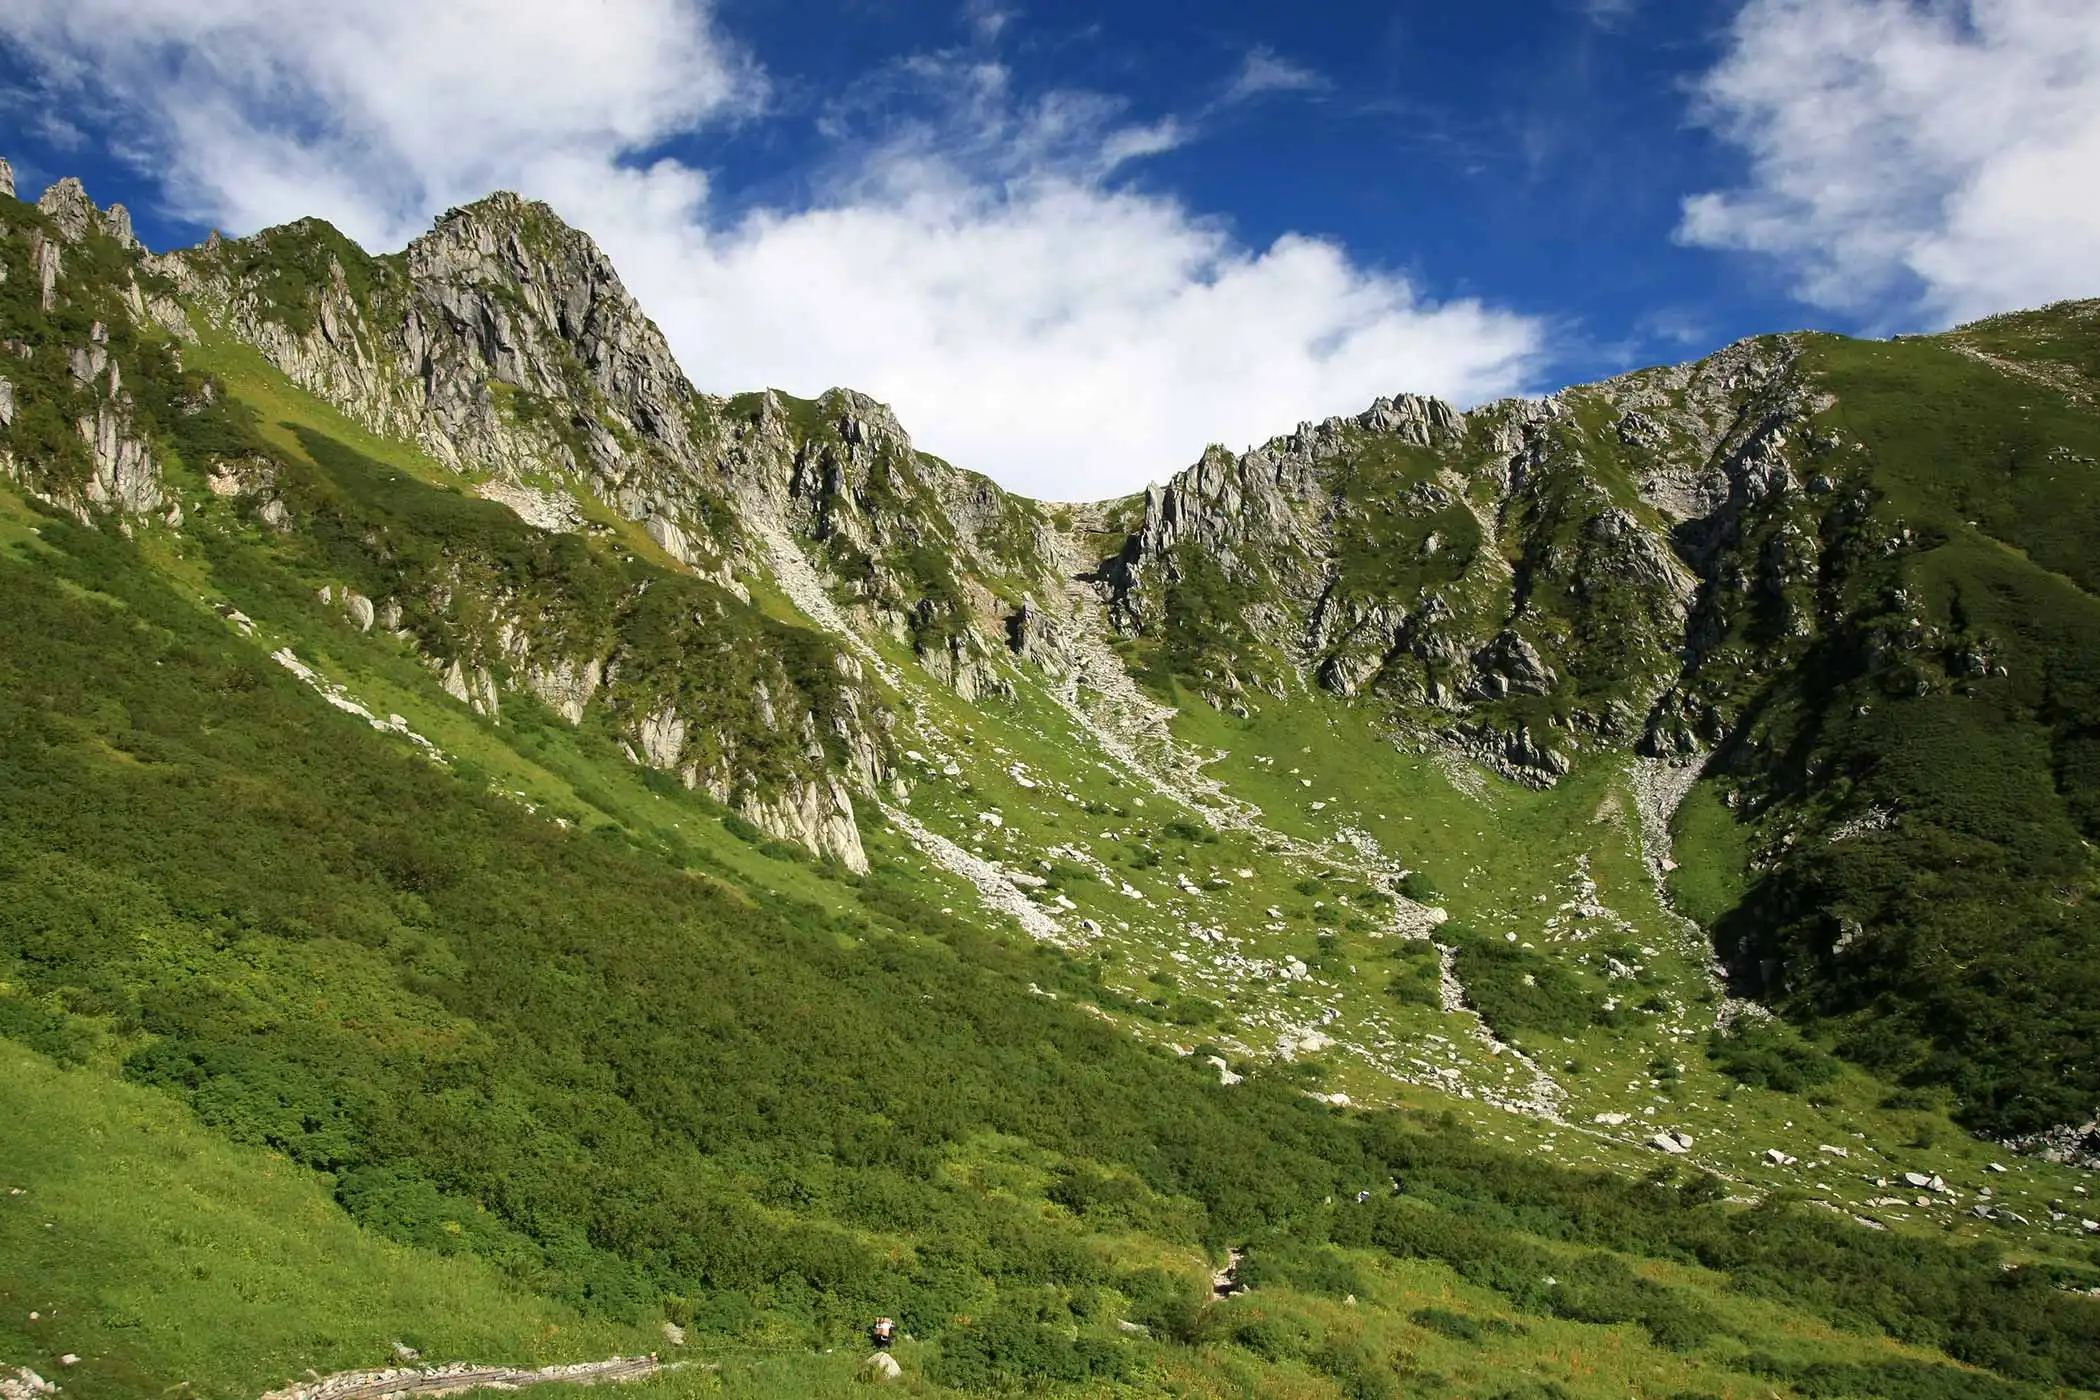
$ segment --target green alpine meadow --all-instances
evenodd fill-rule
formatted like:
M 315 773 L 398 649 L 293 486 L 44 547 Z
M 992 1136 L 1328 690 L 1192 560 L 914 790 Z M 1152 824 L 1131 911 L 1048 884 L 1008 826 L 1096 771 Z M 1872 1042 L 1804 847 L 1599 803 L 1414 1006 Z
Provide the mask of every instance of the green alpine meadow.
M 0 1392 L 9 1400 L 356 1400 L 494 1385 L 685 1396 L 1301 1397 L 1305 1400 L 2052 1400 L 2100 1390 L 2100 302 L 2069 302 L 1887 342 L 1784 333 L 1546 397 L 1459 408 L 1401 391 L 1103 503 L 1040 503 L 917 449 L 889 408 L 856 391 L 699 393 L 601 250 L 546 206 L 503 193 L 446 214 L 401 253 L 375 257 L 317 219 L 156 255 L 71 179 L 25 201 L 0 196 Z

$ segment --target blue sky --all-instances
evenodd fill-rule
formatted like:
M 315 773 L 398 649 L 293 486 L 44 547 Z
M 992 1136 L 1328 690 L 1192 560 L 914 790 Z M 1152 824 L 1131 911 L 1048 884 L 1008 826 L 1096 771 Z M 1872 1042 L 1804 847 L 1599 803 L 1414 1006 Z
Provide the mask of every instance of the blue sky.
M 603 243 L 703 389 L 860 387 L 892 403 L 922 445 L 1040 496 L 1116 494 L 1164 477 L 1214 440 L 1236 447 L 1404 389 L 1474 402 L 1697 355 L 1747 333 L 1812 326 L 1863 333 L 1930 328 L 1993 310 L 2100 291 L 2100 11 L 2087 0 L 1495 0 L 1282 6 L 1247 0 L 920 4 L 889 0 L 348 0 L 319 11 L 305 0 L 0 0 L 0 152 L 14 159 L 26 194 L 62 172 L 127 205 L 155 248 L 318 213 L 377 250 L 402 247 L 441 209 L 503 186 L 544 198 Z
M 1477 296 L 1558 322 L 1540 381 L 1579 379 L 1817 318 L 1789 298 L 1782 270 L 1672 242 L 1682 196 L 1733 181 L 1745 158 L 1691 119 L 1693 80 L 1720 59 L 1736 4 L 1697 0 L 1583 6 L 1570 0 L 1476 0 L 1468 4 L 1063 3 L 1039 16 L 1018 8 L 991 45 L 972 33 L 968 15 L 894 3 L 840 4 L 817 29 L 749 0 L 723 8 L 723 23 L 748 36 L 771 70 L 805 77 L 818 104 L 889 54 L 960 44 L 998 55 L 1025 89 L 1077 86 L 1126 97 L 1133 121 L 1187 121 L 1197 127 L 1188 142 L 1145 161 L 1130 177 L 1227 221 L 1243 242 L 1260 247 L 1291 231 L 1335 238 L 1365 262 L 1403 270 L 1440 296 Z M 748 127 L 720 149 L 735 183 L 792 198 L 798 173 L 824 152 L 805 124 Z

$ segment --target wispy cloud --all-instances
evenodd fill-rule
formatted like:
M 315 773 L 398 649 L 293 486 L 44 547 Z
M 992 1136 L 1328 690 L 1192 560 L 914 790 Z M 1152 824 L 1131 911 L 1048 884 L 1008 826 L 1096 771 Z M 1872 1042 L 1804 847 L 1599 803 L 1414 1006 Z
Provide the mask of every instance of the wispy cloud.
M 1014 75 L 985 47 L 899 60 L 822 113 L 832 159 L 803 179 L 805 203 L 725 214 L 704 170 L 650 154 L 709 124 L 766 119 L 767 80 L 702 9 L 681 0 L 600 0 L 586 26 L 563 0 L 371 0 L 320 9 L 288 0 L 0 0 L 0 20 L 54 90 L 123 104 L 126 119 L 97 139 L 140 141 L 156 154 L 172 205 L 233 232 L 318 213 L 373 246 L 397 246 L 442 208 L 503 186 L 545 199 L 605 245 L 698 384 L 723 391 L 771 384 L 805 393 L 847 383 L 891 402 L 927 448 L 1037 494 L 1067 498 L 1123 493 L 1178 467 L 1213 439 L 1248 443 L 1309 416 L 1355 409 L 1377 394 L 1408 388 L 1468 400 L 1508 391 L 1526 379 L 1542 337 L 1538 322 L 1471 301 L 1434 302 L 1404 275 L 1360 264 L 1337 242 L 1295 235 L 1248 248 L 1219 220 L 1130 181 L 1135 164 L 1190 138 L 1186 124 L 1094 91 L 1017 91 Z M 1267 61 L 1252 71 L 1273 90 L 1294 69 Z
M 1329 86 L 1328 80 L 1316 71 L 1281 57 L 1267 46 L 1256 46 L 1247 52 L 1237 73 L 1220 100 L 1226 104 L 1248 101 L 1266 95 L 1278 93 L 1323 91 Z
M 972 0 L 964 6 L 963 19 L 975 39 L 982 44 L 995 44 L 1003 33 L 1020 15 L 1019 9 L 998 4 L 993 0 Z
M 1631 21 L 1641 8 L 1642 0 L 1571 0 L 1576 10 L 1593 24 L 1603 29 L 1617 29 Z
M 1749 178 L 1741 187 L 1687 198 L 1678 236 L 1688 243 L 1767 254 L 1788 270 L 1799 298 L 1883 322 L 1953 320 L 2100 290 L 2100 42 L 2092 0 L 1749 0 L 1736 17 L 1729 53 L 1701 84 L 1703 119 L 1750 158 Z

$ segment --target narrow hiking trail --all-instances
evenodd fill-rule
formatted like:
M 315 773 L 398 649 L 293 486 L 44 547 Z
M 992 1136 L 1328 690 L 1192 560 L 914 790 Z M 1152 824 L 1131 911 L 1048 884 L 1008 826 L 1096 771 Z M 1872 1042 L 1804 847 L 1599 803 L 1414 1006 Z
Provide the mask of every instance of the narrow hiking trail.
M 651 1356 L 623 1357 L 530 1369 L 459 1362 L 430 1367 L 405 1367 L 347 1371 L 265 1393 L 259 1400 L 386 1400 L 399 1396 L 436 1396 L 457 1394 L 478 1389 L 515 1390 L 534 1385 L 556 1383 L 583 1385 L 618 1383 L 647 1378 L 676 1367 Z

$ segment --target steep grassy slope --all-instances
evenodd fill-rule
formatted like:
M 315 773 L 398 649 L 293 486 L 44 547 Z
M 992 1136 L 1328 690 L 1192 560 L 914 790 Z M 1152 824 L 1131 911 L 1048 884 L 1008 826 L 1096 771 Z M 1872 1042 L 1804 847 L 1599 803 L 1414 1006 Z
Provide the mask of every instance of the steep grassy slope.
M 2100 1317 L 2073 1173 L 1958 1136 L 1942 1111 L 1730 1000 L 1658 883 L 1762 960 L 1811 1026 L 1914 1025 L 1919 1042 L 1878 1063 L 1935 1083 L 1934 1044 L 1982 1071 L 1961 1104 L 2037 1102 L 2015 1075 L 2076 1058 L 2081 991 L 2059 978 L 2048 1037 L 1967 1013 L 1965 974 L 1886 1005 L 1833 1000 L 1794 920 L 1915 889 L 1900 851 L 1815 891 L 1811 860 L 1934 823 L 1999 845 L 1989 898 L 2055 899 L 2071 932 L 2018 946 L 2076 957 L 2078 785 L 2032 786 L 2082 753 L 2070 636 L 2044 588 L 2088 589 L 2052 528 L 2082 491 L 1935 504 L 1944 474 L 1875 476 L 1873 443 L 1911 463 L 1903 383 L 1892 402 L 1813 434 L 1863 465 L 1827 490 L 1710 424 L 1727 480 L 1793 483 L 1728 509 L 1724 534 L 1668 554 L 1646 476 L 1692 444 L 1626 425 L 1609 391 L 1468 420 L 1417 400 L 1308 437 L 1346 477 L 1334 517 L 1277 556 L 1164 498 L 1123 507 L 1129 568 L 1124 651 L 1183 712 L 1154 713 L 1112 656 L 1096 601 L 1062 581 L 1114 512 L 1076 510 L 1064 537 L 1034 508 L 912 453 L 879 407 L 852 395 L 712 401 L 665 420 L 644 325 L 579 236 L 546 226 L 480 249 L 499 201 L 449 221 L 413 276 L 308 229 L 215 253 L 231 281 L 202 287 L 122 246 L 83 197 L 7 213 L 8 329 L 33 369 L 11 378 L 0 556 L 0 1035 L 73 1068 L 20 1061 L 52 1144 L 94 1141 L 131 1113 L 194 1145 L 139 1188 L 149 1204 L 257 1192 L 222 1248 L 298 1252 L 283 1226 L 322 1210 L 328 1250 L 382 1262 L 360 1319 L 316 1299 L 314 1330 L 234 1324 L 259 1275 L 189 1270 L 136 1316 L 101 1301 L 81 1389 L 246 1393 L 302 1345 L 316 1367 L 367 1361 L 415 1299 L 459 1297 L 432 1345 L 527 1357 L 631 1349 L 670 1320 L 723 1369 L 655 1382 L 666 1393 L 820 1394 L 846 1386 L 869 1316 L 901 1317 L 912 1383 L 926 1390 L 1361 1396 L 2032 1395 L 2100 1385 Z M 491 365 L 419 402 L 389 376 L 346 384 L 331 353 L 380 352 L 403 300 L 467 288 L 531 335 L 533 364 Z M 99 1226 L 69 1205 L 77 1264 L 29 1247 L 0 1260 L 0 1289 L 67 1287 L 61 1313 L 120 1293 L 113 1257 L 173 1203 Z M 1693 732 L 1739 737 L 1680 813 L 1674 872 L 1653 764 L 1627 764 L 1651 691 Z M 587 335 L 497 274 L 525 254 L 576 274 L 621 330 Z M 2017 611 L 1937 602 L 1995 559 L 2057 629 L 2011 644 Z M 1977 964 L 1976 908 L 1889 956 L 1876 978 Z M 1750 418 L 1819 401 L 1767 360 L 1714 402 Z M 1859 704 L 1905 737 L 1950 714 L 1946 753 L 1876 748 L 1841 723 Z M 755 512 L 709 526 L 665 474 L 707 442 L 705 495 Z M 1948 753 L 1987 742 L 2008 791 L 1981 804 Z M 2073 355 L 2069 332 L 2026 320 L 1985 352 Z M 1900 585 L 1937 633 L 1854 630 Z M 1513 784 L 1464 763 L 1452 737 L 1506 770 L 1558 754 L 1556 783 Z M 1667 675 L 1664 622 L 1705 629 L 1689 679 Z M 1829 520 L 1828 575 L 1794 577 L 1795 535 Z M 1993 526 L 1967 554 L 1918 528 L 1945 515 Z M 1297 605 L 1337 617 L 1314 656 L 1286 622 Z M 1855 347 L 1832 342 L 1788 371 L 1835 381 Z M 1731 607 L 1733 581 L 1771 576 L 1779 609 Z M 72 1343 L 0 1330 L 9 1365 Z M 1208 1274 L 1235 1254 L 1245 1293 L 1214 1300 Z M 484 431 L 510 474 L 454 450 Z M 1950 635 L 2003 661 L 1967 677 Z M 1803 615 L 1814 625 L 1778 649 L 1759 631 Z M 329 1274 L 282 1284 L 288 1318 Z M 432 439 L 433 402 L 468 416 Z
M 233 1147 L 172 1100 L 91 1070 L 63 1070 L 17 1044 L 0 1045 L 0 1109 L 10 1126 L 0 1213 L 0 1357 L 63 1381 L 66 1394 L 84 1397 L 157 1394 L 179 1381 L 201 1396 L 255 1395 L 315 1367 L 327 1371 L 384 1361 L 396 1341 L 440 1355 L 543 1364 L 583 1354 L 644 1351 L 660 1341 L 639 1329 L 582 1317 L 571 1308 L 522 1292 L 483 1259 L 416 1250 L 357 1229 L 314 1177 L 264 1149 Z M 60 1363 L 67 1353 L 84 1358 L 75 1368 Z
M 2100 1098 L 2100 1072 L 2088 1050 L 2100 1033 L 2100 916 L 2094 903 L 2100 816 L 2092 801 L 2100 717 L 2100 610 L 2090 542 L 2100 535 L 2100 420 L 2074 391 L 2024 381 L 1962 352 L 1962 337 L 1881 346 L 1817 339 L 1806 354 L 1807 373 L 1836 400 L 1816 421 L 1835 441 L 1834 488 L 1850 498 L 1820 518 L 1822 632 L 1798 669 L 1755 694 L 1744 725 L 1725 741 L 1715 767 L 1758 838 L 1763 881 L 1719 925 L 1749 984 L 1788 1008 L 1830 1021 L 1848 1052 L 1896 1078 L 1950 1089 L 1967 1123 L 2004 1134 L 2084 1121 Z M 2065 346 L 2100 341 L 2091 308 L 2065 308 L 2044 319 Z
M 1416 399 L 1303 428 L 1238 458 L 1216 451 L 1146 501 L 1143 518 L 1108 569 L 1131 658 L 1158 694 L 1241 716 L 1296 705 L 1300 669 L 1418 746 L 1443 748 L 1539 786 L 1629 750 L 1706 761 L 1715 776 L 1698 809 L 1729 870 L 1685 872 L 1738 991 L 1782 1008 L 1881 1075 L 1942 1095 L 1969 1128 L 2002 1137 L 2087 1121 L 2100 1101 L 2094 961 L 2093 761 L 2100 643 L 2091 562 L 2100 520 L 2100 419 L 2089 377 L 2100 309 L 2082 302 L 1945 335 L 1876 344 L 1825 336 L 1765 337 L 1698 363 L 1571 390 L 1546 404 L 1497 404 L 1464 417 Z M 1740 831 L 1723 836 L 1715 813 L 1724 797 Z M 1742 883 L 1741 847 L 1761 880 Z
M 7 980 L 15 1034 L 177 1092 L 213 1130 L 324 1171 L 352 1221 L 431 1254 L 473 1254 L 593 1315 L 642 1322 L 666 1310 L 707 1337 L 782 1345 L 839 1338 L 882 1309 L 937 1346 L 914 1355 L 930 1375 L 968 1387 L 1110 1375 L 1141 1391 L 1184 1379 L 1386 1395 L 1407 1371 L 1417 1392 L 1473 1393 L 1425 1358 L 1473 1371 L 1464 1340 L 1491 1343 L 1488 1375 L 1549 1377 L 1575 1395 L 1621 1393 L 1629 1375 L 1682 1382 L 1822 1362 L 1909 1376 L 1865 1337 L 1884 1328 L 2033 1379 L 2090 1383 L 2092 1305 L 2051 1288 L 2049 1269 L 2020 1270 L 1777 1206 L 1751 1216 L 1711 1202 L 1713 1184 L 1670 1189 L 1519 1165 L 1460 1136 L 1333 1114 L 1269 1075 L 1230 1089 L 1027 986 L 1087 987 L 1056 955 L 984 939 L 878 884 L 857 891 L 860 918 L 842 920 L 695 872 L 676 846 L 563 828 L 470 786 L 405 743 L 326 706 L 226 623 L 181 597 L 124 541 L 47 516 L 10 534 L 6 652 L 23 662 L 0 690 L 12 802 L 4 816 Z M 1202 1261 L 1226 1241 L 1250 1246 L 1247 1302 L 1201 1306 Z M 1597 1245 L 1729 1271 L 1645 1276 Z M 1115 1331 L 1116 1317 L 1138 1317 L 1152 1341 Z

